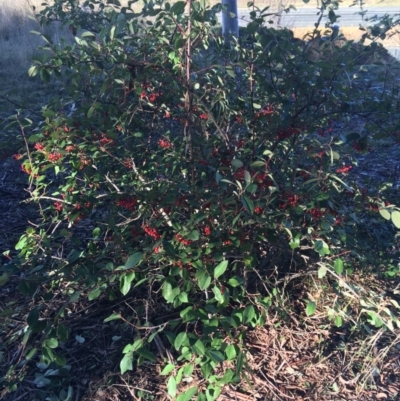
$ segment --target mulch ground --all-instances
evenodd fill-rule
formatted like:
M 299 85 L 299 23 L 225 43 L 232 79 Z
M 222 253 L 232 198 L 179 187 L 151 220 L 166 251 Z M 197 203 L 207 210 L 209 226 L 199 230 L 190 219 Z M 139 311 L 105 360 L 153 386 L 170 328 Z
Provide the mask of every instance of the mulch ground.
M 290 317 L 285 319 L 275 311 L 270 312 L 265 326 L 248 332 L 246 342 L 246 378 L 238 385 L 228 385 L 223 390 L 219 401 L 238 400 L 302 401 L 311 400 L 331 401 L 338 400 L 397 400 L 400 395 L 400 331 L 392 332 L 379 330 L 367 339 L 359 338 L 346 328 L 336 329 L 327 321 L 322 311 L 308 318 Z M 131 342 L 135 335 L 135 330 L 121 322 L 103 323 L 104 319 L 116 310 L 128 316 L 138 307 L 136 298 L 126 298 L 118 303 L 102 300 L 93 304 L 84 300 L 69 311 L 66 322 L 71 329 L 70 340 L 61 347 L 72 367 L 67 377 L 75 391 L 74 400 L 93 401 L 158 400 L 168 400 L 165 377 L 159 375 L 164 363 L 160 353 L 157 363 L 146 363 L 121 376 L 119 372 L 119 363 L 124 345 Z M 11 249 L 22 233 L 40 217 L 35 204 L 26 204 L 26 176 L 20 170 L 20 163 L 9 156 L 0 162 L 0 247 L 2 251 Z M 370 185 L 371 178 L 383 181 L 390 180 L 394 183 L 390 190 L 390 197 L 398 196 L 400 184 L 400 153 L 397 147 L 385 146 L 366 155 L 358 155 L 359 164 L 351 174 L 356 174 L 361 185 Z M 14 310 L 22 312 L 30 307 L 31 298 L 18 295 L 18 277 L 14 277 L 6 286 L 0 287 L 0 308 L 5 311 L 12 302 Z M 4 397 L 4 401 L 32 401 L 32 389 L 37 390 L 33 382 L 34 378 L 28 371 L 25 380 L 16 392 Z M 290 283 L 291 295 L 286 301 L 292 304 L 297 303 L 305 277 L 300 277 Z M 23 329 L 25 322 L 13 320 L 0 334 L 3 342 L 8 341 L 17 329 Z M 3 356 L 3 362 L 15 360 L 21 354 L 20 341 L 14 341 L 7 346 L 7 357 Z M 205 386 L 198 371 L 192 382 L 183 384 Z M 155 305 L 151 311 L 154 317 L 165 315 L 166 311 Z M 388 291 L 396 293 L 400 286 L 400 281 L 391 283 Z M 371 286 L 384 291 L 388 282 L 378 282 Z M 60 307 L 56 301 L 48 309 L 49 315 Z M 363 276 L 358 285 L 375 278 Z M 168 348 L 167 340 L 161 337 L 164 346 Z M 81 344 L 76 336 L 85 339 Z M 232 367 L 226 364 L 223 369 Z
M 241 401 L 259 400 L 273 401 L 396 400 L 400 400 L 400 329 L 394 332 L 378 330 L 368 338 L 360 338 L 345 327 L 336 330 L 327 320 L 322 310 L 308 318 L 292 316 L 286 319 L 275 310 L 270 310 L 266 325 L 248 332 L 246 340 L 246 376 L 240 384 L 225 386 L 218 401 L 234 400 Z M 65 376 L 74 389 L 73 401 L 169 400 L 166 388 L 166 380 L 160 373 L 164 362 L 158 349 L 154 349 L 159 358 L 156 363 L 146 363 L 121 376 L 118 370 L 124 344 L 131 343 L 136 331 L 120 321 L 102 323 L 115 310 L 128 317 L 136 307 L 143 307 L 136 298 L 123 298 L 119 303 L 103 300 L 93 303 L 83 300 L 69 311 L 65 322 L 71 329 L 69 341 L 62 345 L 62 350 L 72 368 Z M 0 255 L 8 249 L 12 255 L 16 253 L 14 246 L 27 228 L 36 224 L 41 217 L 36 204 L 24 202 L 28 199 L 27 186 L 27 176 L 21 170 L 20 163 L 9 154 L 0 160 Z M 400 145 L 396 143 L 380 143 L 370 154 L 357 154 L 358 164 L 350 173 L 360 185 L 378 193 L 382 191 L 384 182 L 392 183 L 385 189 L 388 199 L 397 204 L 400 197 Z M 19 358 L 22 350 L 18 337 L 12 340 L 15 332 L 24 328 L 26 324 L 24 320 L 9 319 L 6 324 L 0 324 L 0 343 L 7 343 L 7 348 L 0 350 L 0 372 Z M 24 315 L 31 307 L 32 299 L 21 295 L 17 289 L 18 281 L 17 275 L 0 288 L 0 310 L 12 309 Z M 25 380 L 16 392 L 2 397 L 4 401 L 32 401 L 33 390 L 37 391 L 32 372 L 26 372 Z M 400 304 L 400 281 L 371 283 L 376 277 L 352 278 L 357 285 L 368 285 L 380 292 L 397 296 Z M 299 275 L 290 285 L 288 305 L 301 304 L 304 276 Z M 200 372 L 194 373 L 192 382 L 185 382 L 182 386 L 204 386 Z M 161 305 L 153 305 L 151 311 L 155 319 L 166 314 Z M 55 301 L 49 304 L 47 313 L 50 315 L 62 305 Z M 168 341 L 161 336 L 160 341 L 168 348 Z M 0 260 L 3 264 L 8 262 L 7 257 L 0 256 Z M 376 230 L 382 229 L 381 222 L 376 222 Z M 234 367 L 226 363 L 224 369 Z M 76 338 L 84 338 L 83 344 Z

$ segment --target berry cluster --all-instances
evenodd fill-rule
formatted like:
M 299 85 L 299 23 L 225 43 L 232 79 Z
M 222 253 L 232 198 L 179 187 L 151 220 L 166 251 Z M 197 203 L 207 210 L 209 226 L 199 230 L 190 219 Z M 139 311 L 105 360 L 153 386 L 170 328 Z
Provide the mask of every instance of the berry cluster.
M 307 212 L 316 220 L 319 220 L 324 214 L 325 213 L 321 210 L 317 208 L 313 208 Z
M 140 97 L 141 99 L 145 99 L 148 98 L 148 101 L 151 103 L 155 102 L 157 99 L 161 94 L 162 93 L 150 93 L 149 95 L 145 92 L 147 91 L 142 91 Z
M 152 237 L 155 241 L 160 239 L 161 237 L 161 236 L 157 230 L 158 229 L 148 226 L 143 226 L 145 233 Z
M 56 162 L 62 158 L 62 155 L 60 153 L 54 152 L 49 154 L 48 155 L 48 160 L 51 162 Z
M 112 144 L 114 141 L 110 138 L 109 138 L 103 133 L 100 140 L 99 141 L 102 146 L 109 144 Z
M 351 170 L 353 166 L 345 166 L 336 170 L 337 173 L 347 173 Z
M 168 140 L 160 139 L 158 142 L 159 146 L 162 148 L 168 149 L 172 146 L 170 142 Z
M 44 149 L 44 145 L 40 143 L 36 143 L 34 146 L 34 150 L 35 149 L 39 151 L 43 151 Z
M 188 198 L 187 195 L 183 195 L 181 196 L 175 200 L 175 205 L 177 206 L 181 206 L 185 203 L 186 203 Z
M 133 165 L 132 161 L 128 158 L 127 158 L 123 161 L 123 165 L 129 169 L 132 169 Z
M 209 236 L 211 233 L 211 228 L 209 226 L 205 226 L 203 231 L 205 236 Z
M 301 198 L 297 195 L 296 194 L 292 195 L 288 195 L 286 199 L 286 202 L 281 202 L 280 207 L 282 209 L 286 209 L 289 205 L 294 207 L 294 205 L 295 207 L 300 199 Z
M 275 110 L 274 106 L 272 105 L 267 105 L 269 106 L 265 106 L 260 112 L 258 112 L 255 114 L 257 118 L 261 117 L 262 116 L 274 114 Z
M 67 145 L 65 149 L 67 152 L 71 152 L 75 150 L 76 148 L 76 146 L 74 145 L 68 145 L 68 147 Z
M 332 126 L 327 127 L 329 128 L 320 128 L 317 130 L 317 134 L 322 137 L 326 137 L 333 132 L 333 130 Z
M 180 234 L 176 234 L 176 236 L 175 236 L 177 241 L 181 243 L 185 246 L 187 246 L 191 245 L 193 241 L 192 240 L 184 239 Z
M 300 129 L 299 128 L 289 127 L 289 128 L 279 131 L 276 136 L 277 139 L 281 139 L 281 140 L 289 138 L 293 136 L 293 135 L 297 135 L 300 133 Z
M 128 198 L 124 199 L 121 199 L 117 201 L 117 206 L 119 206 L 133 212 L 135 210 L 137 203 L 137 199 L 135 198 Z

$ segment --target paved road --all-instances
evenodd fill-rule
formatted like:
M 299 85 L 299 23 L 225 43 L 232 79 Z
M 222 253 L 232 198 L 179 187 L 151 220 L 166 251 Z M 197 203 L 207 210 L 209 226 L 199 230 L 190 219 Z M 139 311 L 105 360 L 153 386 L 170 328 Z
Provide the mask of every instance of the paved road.
M 312 8 L 303 8 L 296 11 L 292 11 L 288 14 L 284 13 L 281 18 L 280 25 L 288 28 L 305 27 L 312 27 L 318 18 L 317 14 L 319 10 Z M 359 24 L 363 22 L 362 18 L 359 14 L 361 8 L 355 7 L 340 8 L 336 13 L 339 17 L 338 22 L 342 27 L 347 26 L 359 26 Z M 400 6 L 398 7 L 384 7 L 364 8 L 368 11 L 364 17 L 371 17 L 376 15 L 380 17 L 386 14 L 392 16 L 395 14 L 400 14 Z M 249 14 L 250 10 L 246 9 L 238 9 L 239 26 L 246 26 L 250 20 Z M 328 17 L 324 17 L 321 22 L 323 27 L 328 20 Z M 220 23 L 222 19 L 221 14 L 219 17 Z

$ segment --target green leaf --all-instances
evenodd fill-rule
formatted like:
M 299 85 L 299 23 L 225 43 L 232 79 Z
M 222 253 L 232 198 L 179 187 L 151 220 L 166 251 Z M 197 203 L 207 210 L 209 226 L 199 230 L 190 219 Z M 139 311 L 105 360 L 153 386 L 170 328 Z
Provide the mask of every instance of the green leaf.
M 109 35 L 111 40 L 113 40 L 115 36 L 116 26 L 112 26 L 110 32 L 110 34 Z
M 190 232 L 189 235 L 186 236 L 187 239 L 195 241 L 199 239 L 199 234 L 198 230 L 194 230 Z
M 143 252 L 138 252 L 131 254 L 128 258 L 124 266 L 126 270 L 134 267 L 137 266 L 142 259 L 143 257 Z
M 394 211 L 391 213 L 391 217 L 392 221 L 396 228 L 400 229 L 400 212 L 398 211 Z
M 225 359 L 222 353 L 216 350 L 210 350 L 209 353 L 208 353 L 212 360 L 218 363 L 220 363 L 224 361 Z
M 39 319 L 39 311 L 37 308 L 33 308 L 28 315 L 27 320 L 27 324 L 32 328 L 36 325 Z
M 95 107 L 91 106 L 93 107 L 90 107 L 87 113 L 87 117 L 89 120 L 92 116 L 95 110 Z
M 307 316 L 309 316 L 313 315 L 316 310 L 316 306 L 315 302 L 311 301 L 307 301 L 306 312 Z
M 188 337 L 186 332 L 180 332 L 176 337 L 174 343 L 174 347 L 178 352 L 182 345 L 186 345 L 187 343 Z
M 217 170 L 216 175 L 216 181 L 218 185 L 219 183 L 223 177 Z
M 227 74 L 233 78 L 237 77 L 236 76 L 236 75 L 232 67 L 227 67 L 226 70 Z
M 160 375 L 164 376 L 169 374 L 170 373 L 175 369 L 175 365 L 170 363 L 166 365 L 160 374 Z
M 34 348 L 30 350 L 26 356 L 26 360 L 28 360 L 32 359 L 32 358 L 37 352 L 37 348 Z
M 314 242 L 314 247 L 315 251 L 319 253 L 321 257 L 322 256 L 328 255 L 330 254 L 330 250 L 328 244 L 324 241 L 320 239 L 319 239 Z
M 374 326 L 378 328 L 383 326 L 382 325 L 384 324 L 380 317 L 376 312 L 372 311 L 368 311 L 362 310 L 365 312 L 370 316 L 370 323 L 374 325 Z
M 213 287 L 213 289 L 212 290 L 215 296 L 215 298 L 219 304 L 223 304 L 225 300 L 223 295 L 218 287 Z
M 225 350 L 226 355 L 228 359 L 228 360 L 232 360 L 236 358 L 237 354 L 236 352 L 236 348 L 234 344 L 229 344 Z
M 147 347 L 144 347 L 140 348 L 136 351 L 139 355 L 148 360 L 155 363 L 156 359 L 153 353 L 146 348 Z
M 217 265 L 214 270 L 214 278 L 217 279 L 222 275 L 223 275 L 226 270 L 228 266 L 228 261 L 226 260 L 224 260 Z
M 124 347 L 123 352 L 124 354 L 137 351 L 138 349 L 143 347 L 143 339 L 139 338 L 135 340 L 136 341 L 132 344 L 128 344 Z
M 182 14 L 184 11 L 186 6 L 186 2 L 184 1 L 179 1 L 174 4 L 173 5 L 170 10 L 171 13 L 177 15 Z
M 228 280 L 228 284 L 235 288 L 236 287 L 242 284 L 243 282 L 243 281 L 240 277 L 234 276 L 236 277 L 233 277 Z
M 336 316 L 335 320 L 335 324 L 337 327 L 341 327 L 343 323 L 342 318 L 341 316 Z
M 0 286 L 2 286 L 6 284 L 9 279 L 9 275 L 7 273 L 3 273 L 1 277 L 0 278 Z
M 91 290 L 88 295 L 88 300 L 90 301 L 95 299 L 98 298 L 101 292 L 100 288 L 96 288 L 92 290 Z
M 52 338 L 45 340 L 43 343 L 43 345 L 53 349 L 58 347 L 58 342 L 56 338 Z
M 15 310 L 13 309 L 6 309 L 0 312 L 0 318 L 3 317 L 10 316 L 14 314 L 15 314 Z
M 251 199 L 246 196 L 243 196 L 242 199 L 242 203 L 248 213 L 253 214 L 254 210 L 254 203 Z
M 197 340 L 195 344 L 192 347 L 193 351 L 198 355 L 205 355 L 205 349 L 204 345 L 201 340 Z
M 241 351 L 240 350 L 237 359 L 237 361 L 235 369 L 235 373 L 239 378 L 242 371 L 244 363 L 244 353 Z
M 209 287 L 211 283 L 211 278 L 204 269 L 196 273 L 196 277 L 198 281 L 199 288 L 203 291 Z
M 243 162 L 239 159 L 234 159 L 231 161 L 231 165 L 236 168 L 239 168 L 243 166 Z
M 175 257 L 176 252 L 174 247 L 171 243 L 167 241 L 163 241 L 163 248 L 167 255 L 173 258 Z
M 297 235 L 293 238 L 292 239 L 289 244 L 292 250 L 299 248 L 297 247 L 300 247 L 301 234 L 295 234 Z
M 244 176 L 246 185 L 246 189 L 251 183 L 251 177 L 250 173 L 246 170 L 244 172 Z
M 187 377 L 191 377 L 191 376 L 193 373 L 194 369 L 194 365 L 190 363 L 185 366 L 184 365 L 183 372 L 184 376 Z
M 38 69 L 38 67 L 36 66 L 31 66 L 28 71 L 28 73 L 29 77 L 33 77 L 37 75 Z
M 237 377 L 235 376 L 235 372 L 231 369 L 227 369 L 223 377 L 221 379 L 221 383 L 224 384 L 228 384 L 237 382 Z
M 188 296 L 186 292 L 181 292 L 178 297 L 179 300 L 183 303 L 188 303 L 189 301 Z
M 173 302 L 175 298 L 179 295 L 180 291 L 181 290 L 177 287 L 174 288 L 169 282 L 165 282 L 162 288 L 162 293 L 167 302 Z
M 19 240 L 15 246 L 16 251 L 17 250 L 21 250 L 24 249 L 27 244 L 27 239 L 26 235 L 23 235 Z
M 117 22 L 116 35 L 118 35 L 122 33 L 125 27 L 126 23 L 126 18 L 124 14 L 123 13 L 119 13 L 117 17 Z
M 114 320 L 121 319 L 121 316 L 119 314 L 115 313 L 112 314 L 108 317 L 103 320 L 103 322 L 108 322 Z
M 176 374 L 175 378 L 177 385 L 181 383 L 182 379 L 183 372 L 183 368 L 180 368 L 178 371 L 177 376 Z
M 120 363 L 120 366 L 121 374 L 124 374 L 126 371 L 131 370 L 132 370 L 133 366 L 133 352 L 130 352 L 125 354 Z
M 379 211 L 380 215 L 386 220 L 390 220 L 391 218 L 391 214 L 388 210 L 384 208 L 380 208 Z
M 325 266 L 321 266 L 318 271 L 318 278 L 321 279 L 324 277 L 325 277 L 325 276 L 327 272 L 327 270 Z
M 129 273 L 123 274 L 120 278 L 120 289 L 121 293 L 125 296 L 129 291 L 131 287 L 131 284 L 136 275 L 135 272 L 131 272 Z
M 71 302 L 71 303 L 77 300 L 80 296 L 82 291 L 77 291 L 73 293 L 70 297 L 69 302 Z
M 336 273 L 338 274 L 342 274 L 344 270 L 344 264 L 342 259 L 338 258 L 337 258 L 334 263 L 334 268 Z
M 177 387 L 176 380 L 174 376 L 170 376 L 168 381 L 167 386 L 168 393 L 171 397 L 175 398 L 176 394 Z
M 62 342 L 66 342 L 69 338 L 69 334 L 68 330 L 66 326 L 60 323 L 59 323 L 57 327 L 57 335 L 58 339 Z
M 197 393 L 198 389 L 198 387 L 192 387 L 182 393 L 178 396 L 176 401 L 190 401 L 195 394 Z
M 54 354 L 52 350 L 48 347 L 44 346 L 42 348 L 42 352 L 44 360 L 49 364 L 49 363 L 54 361 Z
M 81 36 L 81 37 L 85 38 L 83 37 L 95 37 L 95 34 L 91 32 L 87 31 L 86 31 L 82 33 Z
M 243 313 L 243 323 L 246 324 L 253 320 L 255 316 L 255 309 L 253 305 L 248 305 L 245 309 Z

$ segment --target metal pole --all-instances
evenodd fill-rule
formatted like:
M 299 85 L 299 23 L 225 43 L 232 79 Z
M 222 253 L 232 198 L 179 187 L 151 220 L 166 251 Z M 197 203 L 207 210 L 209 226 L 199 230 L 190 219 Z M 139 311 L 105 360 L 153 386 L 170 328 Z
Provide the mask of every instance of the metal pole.
M 238 38 L 239 34 L 238 15 L 237 0 L 222 0 L 222 5 L 227 9 L 222 12 L 222 27 L 223 37 L 227 38 L 232 35 Z M 234 13 L 234 17 L 230 16 Z

